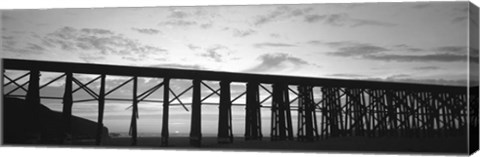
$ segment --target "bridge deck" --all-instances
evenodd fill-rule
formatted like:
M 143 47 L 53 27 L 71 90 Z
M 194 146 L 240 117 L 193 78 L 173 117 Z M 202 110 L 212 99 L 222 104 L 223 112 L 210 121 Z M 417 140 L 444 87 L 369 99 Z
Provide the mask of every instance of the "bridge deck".
M 252 74 L 225 72 L 192 70 L 174 69 L 147 67 L 139 67 L 125 66 L 92 64 L 43 61 L 22 60 L 14 59 L 3 59 L 4 69 L 21 70 L 34 70 L 54 72 L 66 72 L 90 74 L 101 74 L 123 76 L 154 77 L 178 79 L 193 79 L 217 81 L 227 80 L 234 82 L 253 82 L 273 84 L 274 83 L 284 83 L 290 85 L 330 86 L 335 87 L 359 88 L 378 89 L 388 89 L 419 90 L 459 92 L 466 92 L 466 88 L 455 86 L 433 85 L 406 83 L 383 82 L 377 81 L 350 80 L 304 77 L 269 75 Z

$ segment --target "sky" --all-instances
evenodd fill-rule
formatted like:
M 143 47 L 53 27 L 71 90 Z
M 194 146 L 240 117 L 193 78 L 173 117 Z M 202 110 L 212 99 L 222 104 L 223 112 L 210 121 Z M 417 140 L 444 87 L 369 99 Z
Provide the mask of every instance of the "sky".
M 468 2 L 419 2 L 415 3 L 366 3 L 227 6 L 163 7 L 72 9 L 1 10 L 2 44 L 2 58 L 9 58 L 137 66 L 235 72 L 330 78 L 404 82 L 461 86 L 467 86 L 468 30 L 469 24 L 478 27 L 478 19 L 469 18 Z M 128 120 L 128 104 L 117 102 L 107 110 L 112 112 L 106 120 L 113 128 L 118 127 L 113 123 L 125 123 L 120 119 Z M 95 103 L 84 103 L 74 110 L 86 118 L 95 119 Z M 140 111 L 155 118 L 161 117 L 161 106 L 144 102 Z M 62 95 L 63 84 L 61 79 L 43 91 L 45 95 Z M 140 91 L 144 91 L 161 80 L 142 77 Z M 180 107 L 178 124 L 188 127 L 189 114 Z M 108 90 L 129 78 L 108 76 Z M 118 93 L 112 93 L 112 97 L 131 97 L 131 87 L 120 90 Z M 178 80 L 175 92 L 180 92 L 189 86 L 190 81 Z M 62 74 L 54 73 L 43 73 L 42 78 L 43 83 Z M 240 84 L 232 88 L 234 94 L 241 93 L 245 86 Z M 98 76 L 76 75 L 79 79 L 85 82 Z M 470 49 L 476 53 L 476 62 L 470 63 L 478 66 L 478 44 Z M 59 103 L 51 102 L 49 107 L 56 109 L 61 108 Z M 19 76 L 22 72 L 7 71 L 8 75 Z M 85 93 L 79 93 L 75 98 L 81 99 L 88 97 Z M 215 106 L 210 108 L 211 116 L 218 114 Z M 188 129 L 184 127 L 172 128 L 174 132 Z M 89 86 L 94 89 L 98 89 L 98 81 Z M 239 108 L 235 113 L 242 117 L 243 109 Z M 188 102 L 191 98 L 187 92 L 183 101 Z M 154 123 L 146 120 L 144 127 Z M 218 98 L 213 97 L 210 101 L 217 102 Z M 129 130 L 123 127 L 115 130 Z M 212 125 L 217 122 L 211 119 Z M 163 93 L 158 92 L 157 98 Z

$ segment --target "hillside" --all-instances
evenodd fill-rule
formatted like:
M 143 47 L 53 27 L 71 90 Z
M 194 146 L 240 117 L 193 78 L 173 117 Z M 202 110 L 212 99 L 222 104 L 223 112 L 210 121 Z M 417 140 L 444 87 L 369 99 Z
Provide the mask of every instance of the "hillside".
M 63 134 L 62 119 L 62 113 L 60 112 L 53 111 L 41 104 L 36 104 L 40 106 L 38 112 L 39 116 L 38 125 L 39 127 L 35 128 L 31 119 L 33 113 L 28 113 L 28 107 L 32 104 L 26 104 L 26 100 L 11 98 L 5 98 L 3 103 L 4 121 L 4 144 L 26 144 L 31 143 L 54 144 L 60 143 Z M 96 135 L 97 123 L 86 119 L 75 116 L 72 116 L 71 122 L 72 132 L 71 137 L 73 141 L 78 140 L 95 139 Z M 103 127 L 103 138 L 108 140 L 108 128 Z M 40 141 L 34 139 L 36 134 L 37 136 L 40 132 L 41 136 Z

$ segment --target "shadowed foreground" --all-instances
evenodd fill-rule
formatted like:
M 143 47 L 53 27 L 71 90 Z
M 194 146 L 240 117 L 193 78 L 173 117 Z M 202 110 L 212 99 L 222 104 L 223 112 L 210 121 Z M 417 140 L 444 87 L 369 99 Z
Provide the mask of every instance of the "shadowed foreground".
M 136 148 L 161 149 L 190 149 L 213 150 L 231 150 L 272 151 L 327 152 L 368 152 L 401 153 L 409 153 L 460 154 L 466 152 L 467 145 L 465 137 L 445 138 L 427 138 L 423 139 L 413 138 L 404 138 L 386 137 L 382 138 L 352 137 L 342 137 L 334 138 L 312 142 L 290 141 L 271 141 L 267 138 L 261 141 L 245 141 L 242 137 L 235 138 L 233 143 L 229 144 L 218 144 L 216 137 L 203 137 L 201 147 L 194 147 L 190 145 L 188 137 L 170 137 L 169 143 L 169 147 L 161 147 L 161 137 L 139 137 L 137 146 L 131 146 L 131 139 L 127 137 L 121 137 L 119 138 L 112 138 L 106 141 L 104 147 Z M 93 144 L 93 140 L 92 143 L 88 142 L 79 142 L 75 145 L 84 146 Z
M 253 140 L 245 141 L 244 138 L 236 137 L 233 143 L 229 144 L 217 144 L 217 137 L 203 137 L 202 142 L 201 149 L 216 150 L 244 150 L 267 151 L 310 151 L 314 152 L 327 151 L 332 151 L 345 152 L 349 151 L 356 152 L 366 152 L 415 153 L 449 153 L 458 154 L 466 152 L 467 145 L 465 136 L 457 137 L 431 138 L 409 138 L 387 137 L 377 137 L 373 138 L 363 137 L 337 137 L 313 142 L 289 141 L 272 141 L 268 138 L 264 138 L 262 141 Z M 20 99 L 11 99 L 7 98 L 4 101 L 6 111 L 5 116 L 5 139 L 4 144 L 27 144 L 32 136 L 31 125 L 25 115 L 20 112 L 26 108 L 24 101 Z M 104 147 L 142 148 L 159 149 L 200 149 L 190 145 L 188 137 L 170 137 L 169 147 L 161 147 L 161 137 L 139 137 L 137 146 L 131 146 L 131 138 L 127 137 L 108 138 L 108 129 L 104 127 Z M 41 128 L 43 140 L 37 144 L 55 144 L 62 134 L 61 119 L 61 113 L 50 110 L 42 105 L 40 110 L 41 120 L 45 126 Z M 95 144 L 96 123 L 88 120 L 77 117 L 72 117 L 72 141 L 73 146 L 94 146 Z
M 35 127 L 31 118 L 31 114 L 28 113 L 28 108 L 34 106 L 21 99 L 5 98 L 4 101 L 4 139 L 3 144 L 57 144 L 61 142 L 63 137 L 62 113 L 60 112 L 53 111 L 41 104 L 35 104 L 39 107 L 38 114 L 39 118 L 36 122 L 42 124 L 37 127 Z M 72 116 L 71 122 L 72 132 L 69 136 L 70 140 L 78 140 L 95 139 L 96 133 L 97 123 L 80 117 Z M 103 138 L 108 140 L 108 128 L 103 127 Z M 67 141 L 65 142 L 69 143 L 72 141 Z

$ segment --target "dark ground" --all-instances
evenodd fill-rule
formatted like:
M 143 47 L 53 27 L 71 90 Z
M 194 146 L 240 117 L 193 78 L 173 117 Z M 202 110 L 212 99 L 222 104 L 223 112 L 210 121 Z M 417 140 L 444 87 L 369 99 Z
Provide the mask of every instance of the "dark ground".
M 268 138 L 265 138 L 261 141 L 245 141 L 242 137 L 235 138 L 233 144 L 218 144 L 216 137 L 203 137 L 201 147 L 196 147 L 190 146 L 188 137 L 169 137 L 169 146 L 165 147 L 160 147 L 161 141 L 159 137 L 139 137 L 137 146 L 131 146 L 130 137 L 121 137 L 119 138 L 112 138 L 105 142 L 103 147 L 110 148 L 122 148 L 133 149 L 137 148 L 144 149 L 166 149 L 189 150 L 221 150 L 244 151 L 258 151 L 281 152 L 334 152 L 347 153 L 364 152 L 396 154 L 442 154 L 451 155 L 449 154 L 464 155 L 467 151 L 467 147 L 466 138 L 426 138 L 422 139 L 414 138 L 398 138 L 390 137 L 378 138 L 356 137 L 344 137 L 332 138 L 313 142 L 289 141 L 272 141 Z M 87 142 L 83 141 L 76 144 L 81 145 L 92 143 L 93 141 Z
M 363 152 L 386 153 L 397 154 L 401 153 L 412 154 L 459 154 L 466 155 L 467 149 L 467 137 L 461 137 L 435 138 L 411 138 L 389 137 L 377 137 L 373 138 L 363 137 L 339 137 L 326 139 L 312 142 L 290 141 L 270 141 L 270 138 L 264 137 L 262 141 L 246 141 L 241 137 L 236 137 L 233 143 L 229 144 L 217 144 L 217 137 L 203 137 L 201 147 L 194 147 L 190 146 L 188 137 L 169 137 L 169 146 L 165 147 L 161 147 L 160 137 L 139 137 L 137 146 L 131 146 L 131 139 L 128 137 L 110 138 L 106 137 L 102 148 L 123 148 L 130 149 L 134 148 L 149 149 L 207 150 L 223 150 L 246 151 L 265 151 L 288 152 L 336 152 L 347 153 Z M 36 144 L 24 144 L 26 139 L 22 139 L 28 136 L 31 131 L 28 116 L 24 114 L 15 114 L 25 110 L 26 106 L 22 100 L 16 99 L 6 99 L 5 104 L 15 104 L 4 106 L 7 111 L 4 118 L 4 145 L 31 146 Z M 46 124 L 42 131 L 43 132 L 57 135 L 61 133 L 61 113 L 52 111 L 42 105 L 41 108 L 42 120 Z M 75 127 L 72 128 L 74 137 L 82 137 L 90 139 L 95 138 L 96 124 L 97 123 L 79 118 L 75 117 L 71 120 Z M 84 140 L 82 141 L 73 141 L 73 145 L 60 145 L 50 144 L 46 146 L 79 147 L 88 147 L 97 148 L 94 144 L 96 140 Z M 108 136 L 108 129 L 104 128 L 104 136 Z

